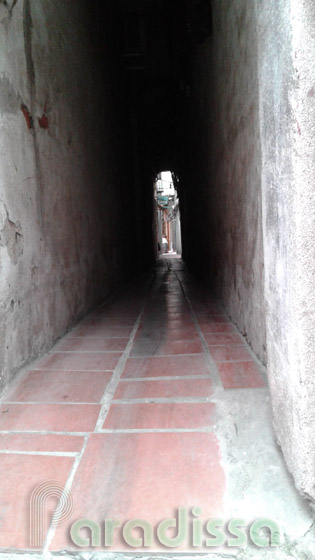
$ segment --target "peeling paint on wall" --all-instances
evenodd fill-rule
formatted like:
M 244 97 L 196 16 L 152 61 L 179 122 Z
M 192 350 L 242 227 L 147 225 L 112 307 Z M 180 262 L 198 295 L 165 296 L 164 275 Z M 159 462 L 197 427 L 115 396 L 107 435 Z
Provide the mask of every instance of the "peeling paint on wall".
M 45 351 L 80 318 L 105 297 L 122 279 L 124 272 L 131 274 L 133 220 L 131 211 L 133 196 L 124 162 L 130 157 L 124 132 L 125 123 L 118 122 L 116 144 L 104 124 L 110 120 L 110 131 L 114 128 L 115 116 L 120 114 L 116 97 L 118 78 L 106 73 L 111 60 L 99 60 L 92 55 L 89 46 L 91 28 L 86 17 L 94 17 L 85 0 L 77 0 L 75 11 L 71 2 L 61 2 L 57 9 L 52 0 L 21 0 L 15 4 L 11 23 L 8 15 L 12 0 L 5 5 L 0 2 L 0 44 L 0 117 L 0 260 L 0 392 L 21 367 Z M 126 214 L 121 214 L 122 189 L 126 209 Z M 123 217 L 123 226 L 117 224 L 117 209 Z M 107 250 L 103 251 L 103 237 L 109 238 Z
M 18 222 L 14 222 L 9 218 L 9 214 L 4 203 L 0 202 L 1 206 L 0 213 L 0 247 L 4 247 L 6 248 L 10 258 L 13 265 L 17 264 L 19 258 L 23 253 L 24 239 L 22 231 L 21 226 Z
M 13 87 L 6 76 L 5 76 L 0 79 L 0 111 L 1 113 L 5 112 L 13 114 L 17 113 L 20 107 L 20 100 Z

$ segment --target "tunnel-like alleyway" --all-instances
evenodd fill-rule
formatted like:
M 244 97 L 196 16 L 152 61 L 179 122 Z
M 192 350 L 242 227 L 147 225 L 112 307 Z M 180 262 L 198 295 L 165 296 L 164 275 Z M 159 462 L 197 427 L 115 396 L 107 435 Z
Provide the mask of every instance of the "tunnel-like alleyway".
M 298 496 L 275 443 L 271 425 L 270 404 L 265 371 L 218 303 L 201 284 L 191 278 L 181 260 L 170 255 L 158 261 L 156 270 L 126 288 L 113 301 L 99 307 L 84 319 L 43 358 L 33 364 L 5 397 L 0 410 L 2 432 L 0 436 L 1 479 L 7 481 L 6 490 L 1 492 L 2 516 L 0 546 L 18 552 L 29 550 L 90 552 L 120 551 L 205 552 L 221 550 L 228 557 L 239 554 L 239 545 L 246 550 L 247 558 L 260 558 L 259 547 L 266 545 L 266 535 L 255 544 L 249 535 L 249 528 L 257 518 L 277 523 L 281 533 L 279 546 L 278 535 L 273 534 L 272 559 L 300 557 L 286 555 L 291 546 L 292 554 L 313 553 L 312 538 L 301 538 L 313 524 L 306 502 Z M 71 492 L 74 507 L 62 525 L 49 527 L 49 510 L 56 502 L 46 504 L 45 518 L 38 530 L 39 509 L 29 520 L 26 504 L 31 501 L 43 473 L 47 479 L 45 483 L 46 500 L 58 495 L 63 486 Z M 103 528 L 99 540 L 92 543 L 83 529 L 70 537 L 70 527 L 80 519 L 90 520 Z M 122 528 L 133 519 L 143 520 L 154 528 L 153 538 L 146 532 L 146 541 L 135 542 L 143 533 L 123 532 Z M 204 521 L 219 520 L 220 538 L 204 529 L 191 531 L 192 518 Z M 161 521 L 174 517 L 177 521 L 176 534 L 155 532 Z M 226 530 L 231 519 L 237 519 L 244 537 L 242 542 Z M 177 520 L 179 509 L 185 510 L 187 519 Z M 109 525 L 112 520 L 120 521 L 114 532 Z
M 233 551 L 240 559 L 249 554 L 315 559 L 311 541 L 315 528 L 310 529 L 315 499 L 315 288 L 314 225 L 315 67 L 315 6 L 306 0 L 0 0 L 0 388 L 3 401 L 0 415 L 1 469 L 0 535 L 3 551 L 25 546 L 26 525 L 21 520 L 29 505 L 31 488 L 48 482 L 57 478 L 56 498 L 68 480 L 73 492 L 73 514 L 120 515 L 118 500 L 124 504 L 124 515 L 171 515 L 167 508 L 196 507 L 189 520 L 198 534 L 202 514 L 251 518 L 264 515 L 277 519 L 286 536 L 280 550 Z M 180 218 L 182 255 L 156 259 L 172 213 Z M 176 193 L 172 204 L 154 195 L 154 181 L 170 170 Z M 82 489 L 88 475 L 93 483 L 84 509 Z M 58 528 L 49 546 L 63 546 L 62 528 Z M 16 503 L 6 483 L 10 475 L 16 490 Z M 109 510 L 102 511 L 104 492 Z

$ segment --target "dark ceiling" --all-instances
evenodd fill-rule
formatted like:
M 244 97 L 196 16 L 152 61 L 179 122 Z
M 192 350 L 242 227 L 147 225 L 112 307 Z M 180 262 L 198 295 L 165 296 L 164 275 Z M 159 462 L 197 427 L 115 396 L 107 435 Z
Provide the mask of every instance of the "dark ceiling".
M 121 85 L 125 96 L 124 104 L 136 120 L 143 158 L 150 162 L 153 172 L 163 169 L 176 169 L 176 162 L 183 133 L 183 118 L 187 113 L 193 82 L 193 51 L 196 45 L 202 43 L 212 33 L 211 0 L 93 0 L 99 19 L 103 21 L 111 35 L 111 47 L 115 52 L 116 64 L 120 65 L 123 78 Z M 108 42 L 108 33 L 103 33 L 104 41 Z

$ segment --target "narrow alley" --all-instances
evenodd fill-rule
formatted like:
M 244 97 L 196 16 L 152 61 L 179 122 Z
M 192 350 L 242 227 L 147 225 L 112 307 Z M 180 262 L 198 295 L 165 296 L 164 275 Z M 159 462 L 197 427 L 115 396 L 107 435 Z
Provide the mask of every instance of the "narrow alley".
M 102 553 L 115 551 L 210 552 L 217 552 L 220 542 L 212 536 L 212 544 L 205 545 L 207 533 L 193 539 L 190 528 L 193 508 L 201 521 L 238 519 L 246 537 L 242 544 L 249 558 L 266 558 L 250 540 L 248 532 L 250 525 L 258 518 L 275 522 L 281 533 L 280 542 L 274 536 L 272 558 L 297 558 L 289 555 L 289 551 L 314 553 L 314 541 L 301 538 L 313 523 L 306 503 L 297 495 L 274 438 L 265 370 L 219 305 L 202 284 L 191 278 L 180 258 L 171 253 L 159 259 L 155 270 L 128 286 L 117 296 L 91 313 L 53 347 L 49 353 L 26 370 L 4 398 L 0 411 L 1 479 L 7 481 L 5 493 L 1 495 L 2 515 L 0 546 L 13 552 L 33 551 L 73 553 L 81 550 Z M 27 504 L 44 472 L 46 498 L 58 497 L 58 485 L 70 492 L 73 507 L 62 524 L 51 523 L 54 500 L 46 506 L 45 516 L 34 536 L 35 517 L 28 518 Z M 133 538 L 118 531 L 130 520 L 143 520 L 155 530 L 162 519 L 177 518 L 180 507 L 186 511 L 188 529 L 168 534 L 169 541 L 157 540 L 156 534 L 144 544 L 135 528 Z M 102 531 L 98 538 L 82 531 L 79 541 L 71 538 L 70 527 L 81 519 L 98 524 Z M 225 557 L 238 557 L 240 544 L 225 530 L 225 537 L 221 543 Z M 115 533 L 103 534 L 103 520 L 119 520 Z
M 250 560 L 315 560 L 315 163 L 315 3 L 305 0 L 0 0 L 0 560 L 51 560 L 55 558 L 93 560 L 196 558 Z

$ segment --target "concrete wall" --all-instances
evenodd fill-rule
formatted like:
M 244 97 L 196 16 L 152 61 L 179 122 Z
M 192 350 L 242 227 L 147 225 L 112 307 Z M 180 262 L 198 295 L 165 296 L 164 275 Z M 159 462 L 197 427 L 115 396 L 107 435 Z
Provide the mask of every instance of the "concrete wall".
M 315 447 L 314 443 L 315 423 L 315 261 L 314 257 L 315 209 L 315 178 L 314 157 L 315 135 L 315 83 L 314 79 L 315 25 L 315 5 L 305 0 L 266 0 L 256 3 L 259 43 L 259 82 L 262 160 L 263 225 L 264 229 L 266 312 L 269 380 L 272 397 L 275 430 L 289 468 L 294 476 L 298 489 L 307 497 L 315 498 Z
M 186 100 L 192 120 L 186 125 L 193 129 L 193 142 L 188 146 L 185 160 L 191 163 L 191 168 L 183 170 L 180 179 L 186 185 L 182 186 L 183 256 L 191 267 L 200 271 L 223 301 L 230 316 L 247 339 L 257 356 L 265 363 L 266 356 L 264 310 L 264 284 L 261 203 L 261 168 L 257 60 L 257 33 L 254 2 L 245 0 L 214 0 L 212 4 L 213 12 L 213 34 L 203 44 L 195 47 L 193 64 L 194 72 L 191 87 L 191 97 Z
M 133 234 L 129 228 L 128 217 L 132 204 L 129 184 L 125 180 L 120 162 L 123 158 L 122 135 L 113 98 L 120 98 L 115 89 L 115 75 L 108 60 L 102 57 L 102 46 L 97 44 L 91 6 L 83 0 L 57 2 L 53 0 L 11 0 L 0 4 L 0 298 L 0 388 L 24 364 L 45 350 L 81 316 L 111 291 L 126 272 L 132 253 L 129 241 Z

